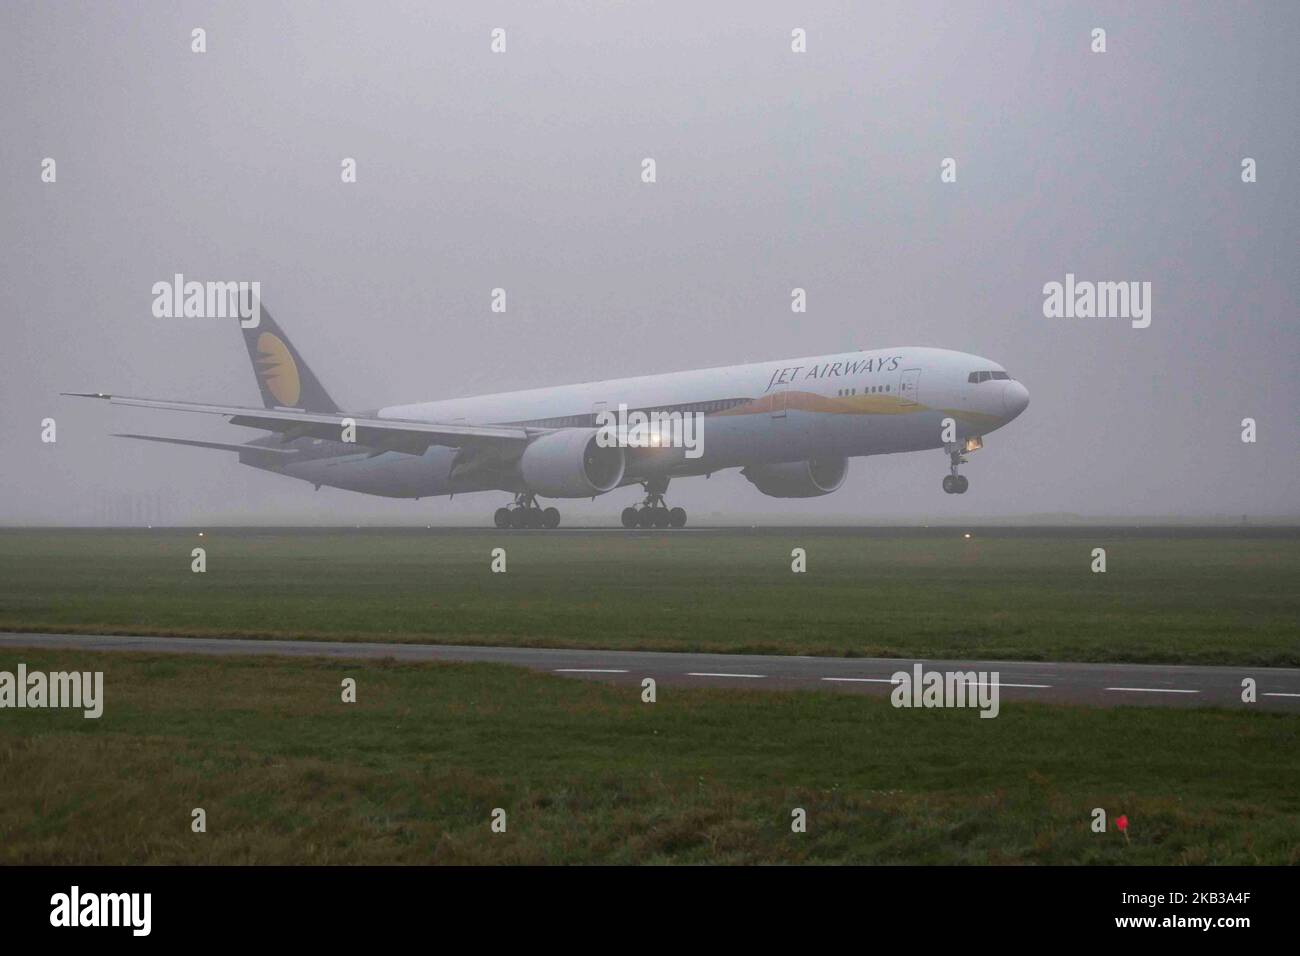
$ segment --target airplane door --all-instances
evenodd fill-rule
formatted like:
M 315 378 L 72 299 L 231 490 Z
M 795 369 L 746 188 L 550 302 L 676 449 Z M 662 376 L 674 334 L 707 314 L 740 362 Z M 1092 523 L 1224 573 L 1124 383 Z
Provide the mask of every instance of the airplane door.
M 913 405 L 919 402 L 918 391 L 920 368 L 904 369 L 901 374 L 898 387 L 900 404 L 907 405 Z
M 786 418 L 787 412 L 787 385 L 778 385 L 772 393 L 773 401 L 771 412 L 771 419 L 782 419 Z

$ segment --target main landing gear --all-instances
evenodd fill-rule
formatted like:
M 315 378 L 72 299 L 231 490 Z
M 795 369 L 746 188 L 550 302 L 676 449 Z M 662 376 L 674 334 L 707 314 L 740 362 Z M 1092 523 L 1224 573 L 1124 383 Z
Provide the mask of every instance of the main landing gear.
M 554 529 L 560 525 L 560 512 L 554 507 L 541 508 L 537 503 L 535 495 L 528 493 L 520 493 L 515 495 L 515 502 L 512 506 L 498 508 L 494 515 L 494 522 L 497 528 L 506 529 Z
M 954 494 L 964 494 L 970 485 L 967 478 L 958 474 L 959 465 L 968 462 L 958 449 L 949 452 L 950 458 L 950 475 L 943 477 L 942 486 L 945 493 Z
M 668 486 L 668 478 L 654 478 L 642 483 L 647 495 L 640 505 L 626 508 L 622 511 L 621 519 L 623 527 L 630 529 L 635 528 L 675 529 L 684 527 L 687 521 L 687 513 L 683 508 L 677 507 L 669 509 L 663 498 Z

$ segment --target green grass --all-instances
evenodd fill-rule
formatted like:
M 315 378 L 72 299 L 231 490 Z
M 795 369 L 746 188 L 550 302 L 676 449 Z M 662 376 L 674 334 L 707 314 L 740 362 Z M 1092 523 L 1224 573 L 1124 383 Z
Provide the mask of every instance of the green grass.
M 835 655 L 1300 665 L 1300 539 L 1289 537 L 1133 537 L 944 535 L 838 534 L 798 529 L 742 533 L 559 534 L 364 532 L 251 532 L 215 529 L 201 539 L 192 531 L 8 531 L 0 533 L 0 629 L 510 644 Z M 207 548 L 207 574 L 190 573 L 190 550 L 199 544 Z M 508 573 L 489 573 L 490 550 L 507 548 Z M 790 573 L 790 550 L 807 549 L 808 573 Z M 1107 548 L 1108 573 L 1090 573 L 1091 550 Z
M 1300 864 L 1300 717 L 1281 714 L 1151 708 L 1095 709 L 1005 703 L 994 721 L 970 711 L 894 710 L 885 699 L 823 692 L 786 693 L 660 688 L 658 704 L 642 704 L 638 688 L 583 682 L 493 665 L 423 665 L 302 659 L 236 659 L 10 650 L 0 656 L 0 670 L 104 669 L 106 712 L 97 722 L 70 711 L 0 711 L 0 863 L 658 863 L 662 862 Z M 1129 838 L 1088 829 L 1093 807 L 1129 816 Z M 346 675 L 358 680 L 358 704 L 340 703 L 340 682 Z M 507 810 L 508 832 L 493 835 L 488 822 L 495 806 Z M 206 809 L 208 833 L 190 832 L 192 808 Z M 808 811 L 807 833 L 790 832 L 794 807 Z

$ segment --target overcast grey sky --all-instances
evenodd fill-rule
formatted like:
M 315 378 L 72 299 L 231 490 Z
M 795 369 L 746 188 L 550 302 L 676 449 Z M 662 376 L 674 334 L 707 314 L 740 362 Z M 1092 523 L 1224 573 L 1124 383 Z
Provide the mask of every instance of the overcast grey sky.
M 735 473 L 676 483 L 668 496 L 699 521 L 938 520 L 1036 515 L 1300 515 L 1298 333 L 1300 3 L 1140 3 L 5 3 L 0 6 L 0 295 L 5 333 L 0 348 L 0 523 L 483 523 L 505 495 L 389 502 L 243 469 L 231 454 L 110 439 L 120 430 L 243 440 L 258 433 L 210 419 L 59 398 L 69 388 L 258 405 L 258 393 L 237 330 L 218 321 L 154 319 L 151 284 L 172 277 L 261 280 L 265 302 L 340 404 L 361 407 L 867 347 L 929 344 L 1000 360 L 1032 393 L 1030 409 L 971 458 L 968 495 L 943 495 L 941 451 L 855 460 L 844 488 L 823 500 L 766 499 Z M 1044 319 L 1042 286 L 1070 272 L 1083 279 L 1152 282 L 1152 326 L 1138 331 L 1121 319 Z M 564 503 L 565 522 L 610 521 L 639 494 L 628 488 L 593 502 Z M 340 183 L 341 158 L 357 158 L 358 183 Z M 808 313 L 790 313 L 792 287 L 807 288 Z M 507 288 L 508 313 L 490 312 L 490 289 Z M 1257 419 L 1259 442 L 1242 444 L 1240 420 Z M 40 421 L 57 419 L 58 443 L 41 444 Z M 640 161 L 656 158 L 658 183 L 640 182 Z M 1258 161 L 1258 183 L 1241 182 L 1242 157 Z M 944 157 L 957 159 L 957 183 L 939 182 Z M 192 28 L 207 30 L 207 53 L 190 52 Z M 1090 52 L 1092 28 L 1106 29 L 1107 53 Z M 793 28 L 807 30 L 807 54 L 790 51 Z M 57 160 L 57 183 L 41 182 L 42 158 Z M 492 28 L 506 29 L 506 53 L 490 52 Z

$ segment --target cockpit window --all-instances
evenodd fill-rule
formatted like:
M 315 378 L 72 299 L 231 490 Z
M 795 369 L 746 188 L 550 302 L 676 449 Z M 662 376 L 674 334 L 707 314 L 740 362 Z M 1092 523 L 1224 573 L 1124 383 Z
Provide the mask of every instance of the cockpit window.
M 968 383 L 980 383 L 992 380 L 1010 380 L 1009 374 L 1004 371 L 996 371 L 989 370 L 972 372 L 968 376 Z

